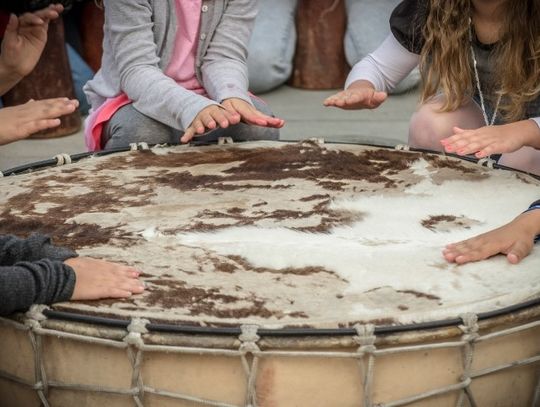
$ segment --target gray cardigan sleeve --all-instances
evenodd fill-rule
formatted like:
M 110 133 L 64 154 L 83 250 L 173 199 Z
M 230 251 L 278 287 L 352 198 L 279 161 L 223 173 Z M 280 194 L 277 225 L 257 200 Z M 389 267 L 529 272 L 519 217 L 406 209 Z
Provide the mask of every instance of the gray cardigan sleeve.
M 173 128 L 184 130 L 189 126 L 197 114 L 206 107 L 217 103 L 203 96 L 199 95 L 180 86 L 163 72 L 159 65 L 160 59 L 158 55 L 153 30 L 153 14 L 150 2 L 146 0 L 105 0 L 105 24 L 110 31 L 111 46 L 120 76 L 120 88 L 133 102 L 133 106 L 142 113 Z
M 221 103 L 226 98 L 241 98 L 252 105 L 248 92 L 249 82 L 248 78 L 247 61 L 248 46 L 257 12 L 258 1 L 254 0 L 229 0 L 211 41 L 203 57 L 201 69 L 204 87 L 212 99 Z
M 66 259 L 78 256 L 74 251 L 57 247 L 52 245 L 49 238 L 39 235 L 34 235 L 27 239 L 20 239 L 13 236 L 1 235 L 0 240 L 0 315 L 8 315 L 16 311 L 22 311 L 27 309 L 33 304 L 48 304 L 68 300 L 72 296 L 75 284 L 75 274 L 72 268 L 62 262 Z

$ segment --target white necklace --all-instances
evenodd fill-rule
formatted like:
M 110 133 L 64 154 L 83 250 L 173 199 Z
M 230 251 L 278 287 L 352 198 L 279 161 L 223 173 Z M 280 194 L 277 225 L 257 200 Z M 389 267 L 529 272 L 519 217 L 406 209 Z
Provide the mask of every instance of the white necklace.
M 499 106 L 501 99 L 501 94 L 499 93 L 496 103 L 494 111 L 491 119 L 488 118 L 485 107 L 484 96 L 481 87 L 477 66 L 477 61 L 475 53 L 473 46 L 472 23 L 472 19 L 469 19 L 469 40 L 470 50 L 472 58 L 476 85 L 479 95 L 481 107 L 484 119 L 486 126 L 492 126 L 496 119 Z

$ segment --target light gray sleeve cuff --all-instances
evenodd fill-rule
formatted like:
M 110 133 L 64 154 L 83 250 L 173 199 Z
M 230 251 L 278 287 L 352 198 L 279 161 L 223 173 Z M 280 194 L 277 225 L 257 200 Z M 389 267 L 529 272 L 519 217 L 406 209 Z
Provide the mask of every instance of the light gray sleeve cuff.
M 384 91 L 388 92 L 397 86 L 420 62 L 420 56 L 410 52 L 400 44 L 392 34 L 389 34 L 382 44 L 373 52 L 368 55 L 355 65 L 352 69 L 345 83 L 345 90 L 354 82 L 360 80 L 366 80 L 373 84 L 377 91 Z
M 534 117 L 536 118 L 531 118 L 530 120 L 534 121 L 539 127 L 540 129 L 540 117 Z

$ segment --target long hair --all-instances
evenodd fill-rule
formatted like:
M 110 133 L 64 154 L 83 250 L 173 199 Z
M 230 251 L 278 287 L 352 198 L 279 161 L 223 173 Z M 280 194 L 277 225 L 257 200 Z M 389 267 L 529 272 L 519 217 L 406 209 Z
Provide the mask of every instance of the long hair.
M 424 102 L 435 95 L 440 89 L 446 97 L 446 103 L 441 110 L 450 111 L 457 109 L 463 102 L 467 96 L 472 96 L 476 85 L 472 69 L 472 58 L 470 52 L 469 26 L 472 10 L 471 0 L 431 0 L 423 33 L 425 41 L 421 54 L 420 69 L 423 81 L 421 100 Z M 525 113 L 525 104 L 540 95 L 540 0 L 507 0 L 504 4 L 503 20 L 500 38 L 494 50 L 494 70 L 495 88 L 502 96 L 500 110 L 502 117 L 509 122 L 522 119 Z

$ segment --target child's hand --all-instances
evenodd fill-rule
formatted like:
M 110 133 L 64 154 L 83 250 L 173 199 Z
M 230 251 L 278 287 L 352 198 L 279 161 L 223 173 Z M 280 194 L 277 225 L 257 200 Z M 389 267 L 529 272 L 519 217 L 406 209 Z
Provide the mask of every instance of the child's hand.
M 138 294 L 144 292 L 144 285 L 139 279 L 140 271 L 132 267 L 106 261 L 84 257 L 77 257 L 66 260 L 64 263 L 72 267 L 76 275 L 76 281 L 74 291 L 71 300 L 93 300 L 105 298 L 124 298 L 129 297 L 133 294 Z
M 237 114 L 241 116 L 241 121 L 247 124 L 265 127 L 280 128 L 284 126 L 284 120 L 275 117 L 269 116 L 257 110 L 255 107 L 243 100 L 238 98 L 231 98 L 223 100 L 222 105 L 232 114 Z
M 32 100 L 22 105 L 7 107 L 0 109 L 0 145 L 6 144 L 21 139 L 25 138 L 36 132 L 59 126 L 61 121 L 58 117 L 69 114 L 75 111 L 79 104 L 77 100 L 71 100 L 67 98 L 57 98 L 37 101 Z
M 360 109 L 374 109 L 380 106 L 387 98 L 387 93 L 376 91 L 371 84 L 365 81 L 359 81 L 352 84 L 347 89 L 329 97 L 322 103 L 326 106 L 333 106 L 347 110 Z
M 198 113 L 197 115 L 189 127 L 185 130 L 184 134 L 181 138 L 181 142 L 186 143 L 192 140 L 196 135 L 202 135 L 208 131 L 213 130 L 219 127 L 222 128 L 226 128 L 230 125 L 234 125 L 240 123 L 240 115 L 231 113 L 223 107 L 219 105 L 210 105 Z
M 454 134 L 447 138 L 440 140 L 446 152 L 461 155 L 474 154 L 478 158 L 483 158 L 493 154 L 498 154 L 514 152 L 527 145 L 535 147 L 540 141 L 540 130 L 535 122 L 531 120 L 525 120 L 505 125 L 487 126 L 472 130 L 465 130 L 458 127 L 453 128 Z
M 500 253 L 505 254 L 509 262 L 513 264 L 517 264 L 530 253 L 533 247 L 536 232 L 540 227 L 540 209 L 522 214 L 511 222 L 499 228 L 461 242 L 450 244 L 443 250 L 443 255 L 447 261 L 462 264 L 486 259 Z
M 18 17 L 12 14 L 10 17 L 1 46 L 0 61 L 1 66 L 9 75 L 16 75 L 21 78 L 27 75 L 33 70 L 39 59 L 47 41 L 47 35 L 48 25 L 50 21 L 58 18 L 63 9 L 63 5 L 57 4 L 32 13 L 26 13 Z

